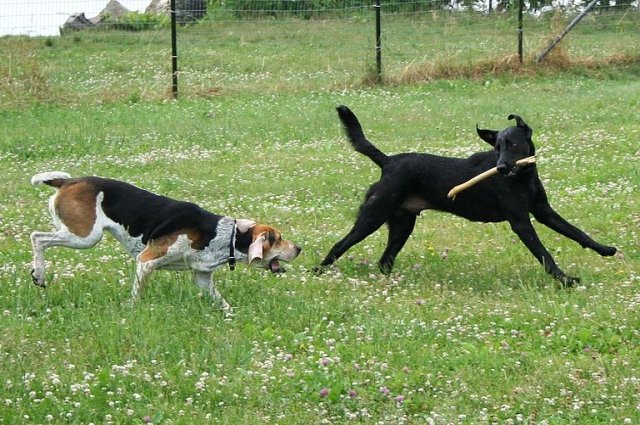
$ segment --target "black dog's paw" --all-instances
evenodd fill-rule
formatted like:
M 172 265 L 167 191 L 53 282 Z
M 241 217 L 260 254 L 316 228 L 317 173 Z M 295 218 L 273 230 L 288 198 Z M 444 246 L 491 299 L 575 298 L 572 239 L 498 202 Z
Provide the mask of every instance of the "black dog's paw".
M 322 266 L 320 265 L 315 267 L 310 271 L 315 275 L 319 275 L 323 274 L 325 270 L 325 266 Z
M 378 266 L 380 271 L 383 275 L 388 276 L 391 274 L 393 267 L 393 263 L 379 263 Z
M 565 275 L 561 277 L 559 277 L 559 279 L 563 288 L 571 288 L 580 283 L 581 279 L 578 277 L 574 277 Z
M 612 256 L 616 254 L 617 250 L 617 248 L 616 247 L 604 246 L 597 251 L 601 256 Z

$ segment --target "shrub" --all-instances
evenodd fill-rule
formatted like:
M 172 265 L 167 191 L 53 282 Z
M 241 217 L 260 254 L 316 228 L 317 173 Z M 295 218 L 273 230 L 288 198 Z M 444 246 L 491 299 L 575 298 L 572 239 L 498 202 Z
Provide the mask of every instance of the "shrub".
M 169 23 L 169 15 L 167 14 L 166 14 L 131 12 L 117 18 L 109 16 L 110 15 L 105 16 L 100 26 L 104 29 L 116 29 L 130 31 L 137 31 L 167 27 Z

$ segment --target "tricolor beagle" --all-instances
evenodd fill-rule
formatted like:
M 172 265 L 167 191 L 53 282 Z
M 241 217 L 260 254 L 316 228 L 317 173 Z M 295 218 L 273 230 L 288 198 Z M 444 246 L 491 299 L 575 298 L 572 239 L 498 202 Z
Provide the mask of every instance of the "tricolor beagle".
M 34 175 L 31 180 L 33 185 L 45 184 L 56 188 L 56 193 L 49 199 L 49 209 L 57 230 L 53 232 L 32 232 L 31 237 L 34 252 L 32 278 L 36 285 L 45 286 L 44 250 L 49 247 L 58 246 L 81 249 L 93 247 L 100 241 L 105 230 L 110 231 L 114 236 L 136 259 L 137 266 L 132 292 L 133 301 L 140 298 L 145 281 L 155 269 L 193 270 L 196 285 L 208 292 L 229 313 L 230 307 L 214 286 L 211 276 L 214 269 L 228 262 L 232 270 L 236 259 L 246 259 L 247 263 L 270 269 L 274 273 L 283 271 L 278 261 L 292 261 L 302 250 L 293 243 L 282 238 L 280 232 L 269 226 L 242 219 L 235 220 L 230 217 L 213 214 L 192 203 L 180 201 L 157 195 L 124 182 L 94 176 L 75 178 L 64 172 L 47 172 Z

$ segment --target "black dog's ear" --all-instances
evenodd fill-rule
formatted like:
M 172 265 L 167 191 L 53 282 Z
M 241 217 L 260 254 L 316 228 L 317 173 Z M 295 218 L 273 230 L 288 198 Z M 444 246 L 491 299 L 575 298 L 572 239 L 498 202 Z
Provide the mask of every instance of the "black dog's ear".
M 480 138 L 488 143 L 492 146 L 496 146 L 495 145 L 497 139 L 498 131 L 483 129 L 478 128 L 477 124 L 476 126 L 476 131 Z
M 527 132 L 527 136 L 530 138 L 532 135 L 532 130 L 524 121 L 519 115 L 511 114 L 508 116 L 508 120 L 510 120 L 515 119 L 516 121 L 517 126 L 523 129 Z

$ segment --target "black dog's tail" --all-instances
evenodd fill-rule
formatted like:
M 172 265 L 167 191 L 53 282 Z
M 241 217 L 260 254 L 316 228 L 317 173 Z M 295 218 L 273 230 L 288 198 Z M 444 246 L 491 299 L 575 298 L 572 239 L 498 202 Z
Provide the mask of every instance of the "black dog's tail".
M 350 109 L 345 106 L 337 106 L 337 110 L 345 132 L 350 142 L 356 151 L 368 157 L 380 167 L 382 167 L 388 156 L 374 146 L 365 136 L 361 126 L 357 118 Z

